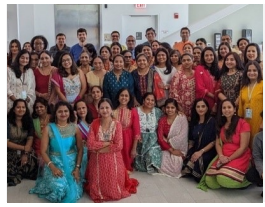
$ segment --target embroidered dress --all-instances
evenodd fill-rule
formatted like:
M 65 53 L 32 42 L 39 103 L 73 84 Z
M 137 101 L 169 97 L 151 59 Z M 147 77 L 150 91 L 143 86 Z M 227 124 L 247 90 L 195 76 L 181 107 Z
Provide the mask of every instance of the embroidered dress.
M 123 143 L 123 147 L 121 152 L 122 154 L 124 163 L 127 170 L 132 171 L 133 171 L 132 165 L 133 161 L 131 157 L 131 152 L 133 145 L 134 139 L 139 140 L 140 136 L 140 128 L 139 117 L 136 109 L 134 107 L 132 110 L 128 110 L 130 109 L 123 107 L 125 108 L 117 108 L 114 112 L 114 118 L 118 120 L 122 125 Z
M 193 105 L 195 98 L 195 79 L 194 72 L 192 72 L 192 76 L 188 77 L 187 77 L 181 70 L 176 72 L 171 81 L 169 96 L 170 98 L 174 98 L 181 106 L 185 115 L 188 117 L 186 118 L 191 118 L 191 109 Z
M 136 193 L 136 186 L 138 185 L 138 181 L 134 179 L 129 179 L 127 172 L 124 165 L 122 156 L 121 151 L 123 146 L 122 141 L 122 128 L 121 124 L 117 121 L 112 120 L 109 130 L 103 133 L 100 123 L 100 119 L 97 119 L 92 122 L 91 127 L 89 132 L 87 145 L 89 150 L 89 162 L 87 168 L 87 181 L 88 181 L 85 185 L 85 189 L 86 191 L 94 202 L 100 202 L 114 200 L 118 200 L 130 196 L 130 193 Z M 101 149 L 104 141 L 112 141 L 112 144 L 110 146 L 110 151 L 107 153 L 100 153 L 94 151 Z
M 160 119 L 158 123 L 158 139 L 162 149 L 162 160 L 161 167 L 159 170 L 160 173 L 170 176 L 178 178 L 182 177 L 181 176 L 181 172 L 183 161 L 182 157 L 171 154 L 168 150 L 168 149 L 172 147 L 173 148 L 179 150 L 186 156 L 188 145 L 188 123 L 187 119 L 185 115 L 177 115 L 175 119 L 171 125 L 170 126 L 167 122 L 167 117 L 165 116 Z M 168 145 L 166 149 L 161 146 Z
M 158 124 L 158 121 L 162 114 L 162 111 L 159 109 L 154 107 L 150 113 L 146 114 L 142 111 L 140 107 L 137 108 L 137 109 L 140 121 L 141 139 L 138 143 L 137 146 L 137 153 L 134 164 L 135 169 L 139 171 L 146 172 L 151 173 L 149 174 L 156 173 L 157 173 L 161 166 L 162 151 L 157 141 L 157 134 L 156 132 Z
M 22 98 L 24 99 L 22 91 L 25 91 L 27 96 L 30 100 L 28 104 L 28 107 L 30 111 L 31 114 L 33 110 L 33 105 L 35 101 L 36 97 L 35 92 L 35 78 L 32 69 L 27 69 L 24 74 L 23 72 L 20 78 L 16 78 L 16 76 L 14 72 L 11 68 L 8 68 L 7 71 L 7 112 L 11 109 L 13 105 L 13 101 L 9 98 L 13 95 L 17 98 L 16 99 Z
M 77 75 L 71 80 L 67 78 L 63 77 L 63 82 L 66 98 L 69 103 L 74 103 L 74 102 L 76 98 L 79 94 L 81 89 L 81 83 L 80 79 L 79 74 Z
M 117 102 L 116 101 L 115 98 L 117 93 L 120 89 L 124 87 L 128 89 L 131 94 L 134 95 L 134 82 L 131 74 L 127 71 L 123 70 L 119 78 L 119 81 L 113 71 L 107 72 L 104 78 L 103 85 L 103 94 L 104 98 L 109 98 L 112 102 L 113 104 Z
M 39 173 L 39 175 L 36 181 L 35 187 L 29 191 L 30 194 L 37 193 L 39 197 L 48 199 L 52 202 L 72 203 L 75 202 L 82 197 L 83 192 L 82 181 L 76 182 L 72 174 L 74 168 L 75 170 L 77 153 L 75 133 L 76 131 L 76 127 L 74 123 L 69 124 L 66 128 L 60 129 L 53 123 L 48 124 L 49 132 L 49 147 L 48 151 L 50 160 L 52 161 L 54 165 L 62 171 L 63 176 L 58 178 L 53 175 L 49 167 L 45 165 L 43 173 Z

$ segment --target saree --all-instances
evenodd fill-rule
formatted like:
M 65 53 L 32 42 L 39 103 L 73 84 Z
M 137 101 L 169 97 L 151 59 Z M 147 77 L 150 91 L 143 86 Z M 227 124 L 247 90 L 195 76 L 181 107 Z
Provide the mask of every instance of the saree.
M 46 164 L 44 168 L 43 174 L 39 174 L 39 177 L 37 178 L 35 187 L 29 191 L 30 194 L 37 193 L 39 197 L 48 199 L 52 202 L 73 203 L 80 199 L 83 193 L 82 183 L 81 181 L 77 182 L 74 179 L 72 175 L 73 170 L 75 169 L 77 153 L 76 145 L 75 132 L 75 125 L 71 123 L 71 124 L 62 130 L 59 131 L 54 122 L 49 125 L 49 136 L 50 140 L 49 147 L 49 155 L 50 159 L 54 164 L 57 167 L 62 171 L 63 175 L 62 177 L 54 177 L 49 167 Z
M 177 115 L 170 128 L 170 130 L 167 137 L 165 141 L 169 143 L 172 148 L 180 150 L 184 155 L 185 157 L 187 153 L 188 143 L 188 122 L 186 116 L 182 115 Z M 181 176 L 181 172 L 183 160 L 181 156 L 177 156 L 172 154 L 167 150 L 163 150 L 165 151 L 162 151 L 162 160 L 161 167 L 159 171 L 160 173 L 173 177 L 180 178 Z

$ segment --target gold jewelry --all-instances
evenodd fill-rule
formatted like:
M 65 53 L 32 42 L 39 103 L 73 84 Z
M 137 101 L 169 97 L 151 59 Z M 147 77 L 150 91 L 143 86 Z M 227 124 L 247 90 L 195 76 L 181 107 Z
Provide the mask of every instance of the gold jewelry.
M 58 126 L 62 128 L 66 127 L 68 124 L 68 122 L 66 125 L 62 126 L 57 123 L 57 127 Z

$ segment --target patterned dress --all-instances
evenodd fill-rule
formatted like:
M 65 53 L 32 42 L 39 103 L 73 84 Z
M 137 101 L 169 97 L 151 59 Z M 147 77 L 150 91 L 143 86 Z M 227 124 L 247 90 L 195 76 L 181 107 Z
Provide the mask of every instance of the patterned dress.
M 133 161 L 131 157 L 131 152 L 133 145 L 134 139 L 139 140 L 140 138 L 140 128 L 139 117 L 136 109 L 134 107 L 131 111 L 127 108 L 117 108 L 114 112 L 114 118 L 118 120 L 122 125 L 123 143 L 122 154 L 124 163 L 127 170 L 132 171 L 133 171 L 132 165 Z
M 63 176 L 58 178 L 53 175 L 51 170 L 46 164 L 42 173 L 39 172 L 39 175 L 36 181 L 35 187 L 30 190 L 30 194 L 37 193 L 39 197 L 48 199 L 52 202 L 69 203 L 75 202 L 82 197 L 83 191 L 82 181 L 76 182 L 72 174 L 74 168 L 75 170 L 77 153 L 75 133 L 76 131 L 76 125 L 72 123 L 67 126 L 66 128 L 60 129 L 53 123 L 48 125 L 49 141 L 49 157 L 53 164 L 63 172 Z
M 241 71 L 237 71 L 235 74 L 229 75 L 226 72 L 225 74 L 221 76 L 220 81 L 220 87 L 221 91 L 226 97 L 234 102 L 235 102 L 239 95 L 241 83 L 243 72 Z
M 100 123 L 100 119 L 97 119 L 92 122 L 91 127 L 89 132 L 87 146 L 90 151 L 89 156 L 89 160 L 87 172 L 87 181 L 88 181 L 85 185 L 85 189 L 86 191 L 94 202 L 100 202 L 114 200 L 118 200 L 130 196 L 130 193 L 136 192 L 136 186 L 138 185 L 138 181 L 134 179 L 128 179 L 128 175 L 124 165 L 122 156 L 121 151 L 123 146 L 122 141 L 122 128 L 121 124 L 117 121 L 112 121 L 109 130 L 103 133 Z M 112 141 L 112 143 L 109 148 L 110 148 L 110 152 L 106 153 L 100 153 L 96 150 L 102 149 L 104 141 Z M 129 183 L 131 185 L 126 185 Z
M 171 81 L 169 96 L 170 98 L 174 98 L 182 108 L 184 113 L 187 117 L 189 120 L 191 116 L 191 109 L 193 105 L 195 98 L 195 79 L 194 72 L 192 72 L 192 76 L 188 77 L 184 74 L 182 70 L 179 70 L 174 76 Z
M 134 83 L 132 75 L 127 71 L 123 70 L 118 80 L 117 78 L 113 71 L 108 72 L 105 76 L 104 78 L 103 85 L 103 94 L 104 98 L 109 98 L 112 102 L 113 104 L 117 102 L 115 100 L 117 92 L 122 88 L 124 87 L 128 89 L 131 94 L 134 95 Z
M 21 158 L 23 154 L 24 153 L 20 150 L 16 150 L 9 148 L 7 148 L 7 182 L 9 186 L 14 186 L 20 183 L 21 183 L 22 179 L 25 178 L 32 179 L 36 179 L 38 170 L 38 167 L 37 158 L 33 152 L 28 154 L 28 161 L 26 165 L 21 166 Z M 9 123 L 7 123 L 7 138 L 10 142 L 25 146 L 27 142 L 27 139 L 33 139 L 33 123 L 31 123 L 31 125 L 28 130 L 24 130 L 24 129 L 13 125 Z
M 26 70 L 26 72 L 22 74 L 20 78 L 16 78 L 16 76 L 14 72 L 11 68 L 8 68 L 7 71 L 7 112 L 11 109 L 13 105 L 13 101 L 9 98 L 13 95 L 17 98 L 15 99 L 23 98 L 24 100 L 23 93 L 21 92 L 25 91 L 27 96 L 30 100 L 28 104 L 28 107 L 30 111 L 31 114 L 33 110 L 33 105 L 35 101 L 36 97 L 35 92 L 35 78 L 32 69 L 30 69 Z
M 139 116 L 140 121 L 141 139 L 138 143 L 137 148 L 137 155 L 135 159 L 134 166 L 136 170 L 144 172 L 147 172 L 151 174 L 153 173 L 157 173 L 161 166 L 162 152 L 160 147 L 157 141 L 157 134 L 156 132 L 158 124 L 158 121 L 162 114 L 161 110 L 155 107 L 153 108 L 151 112 L 147 114 L 142 111 L 140 107 L 137 108 L 137 109 Z
M 159 120 L 158 125 L 158 141 L 163 151 L 162 152 L 162 159 L 161 168 L 159 171 L 160 173 L 168 175 L 174 177 L 178 178 L 181 177 L 181 172 L 183 161 L 182 157 L 181 156 L 177 156 L 172 154 L 168 151 L 171 147 L 177 150 L 179 150 L 186 156 L 188 145 L 188 123 L 187 119 L 185 115 L 177 115 L 174 121 L 171 125 L 168 124 L 166 115 L 164 116 Z

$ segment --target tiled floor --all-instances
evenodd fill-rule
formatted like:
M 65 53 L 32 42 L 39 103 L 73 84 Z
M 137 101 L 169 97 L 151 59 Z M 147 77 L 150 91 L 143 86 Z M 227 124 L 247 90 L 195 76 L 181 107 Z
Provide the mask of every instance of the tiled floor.
M 139 187 L 137 189 L 137 194 L 134 194 L 129 197 L 112 203 L 182 203 L 263 203 L 263 199 L 260 195 L 263 189 L 262 187 L 257 187 L 253 185 L 244 190 L 230 189 L 209 190 L 206 192 L 196 188 L 196 182 L 190 178 L 183 178 L 177 179 L 159 175 L 150 175 L 146 173 L 138 172 L 134 172 L 131 177 L 137 178 L 140 183 Z M 35 181 L 23 180 L 22 183 L 14 187 L 7 187 L 7 203 L 46 203 L 50 201 L 36 197 L 37 195 L 28 194 L 29 189 L 34 186 Z M 82 203 L 91 203 L 92 201 L 87 194 L 84 194 L 82 198 L 77 202 Z

